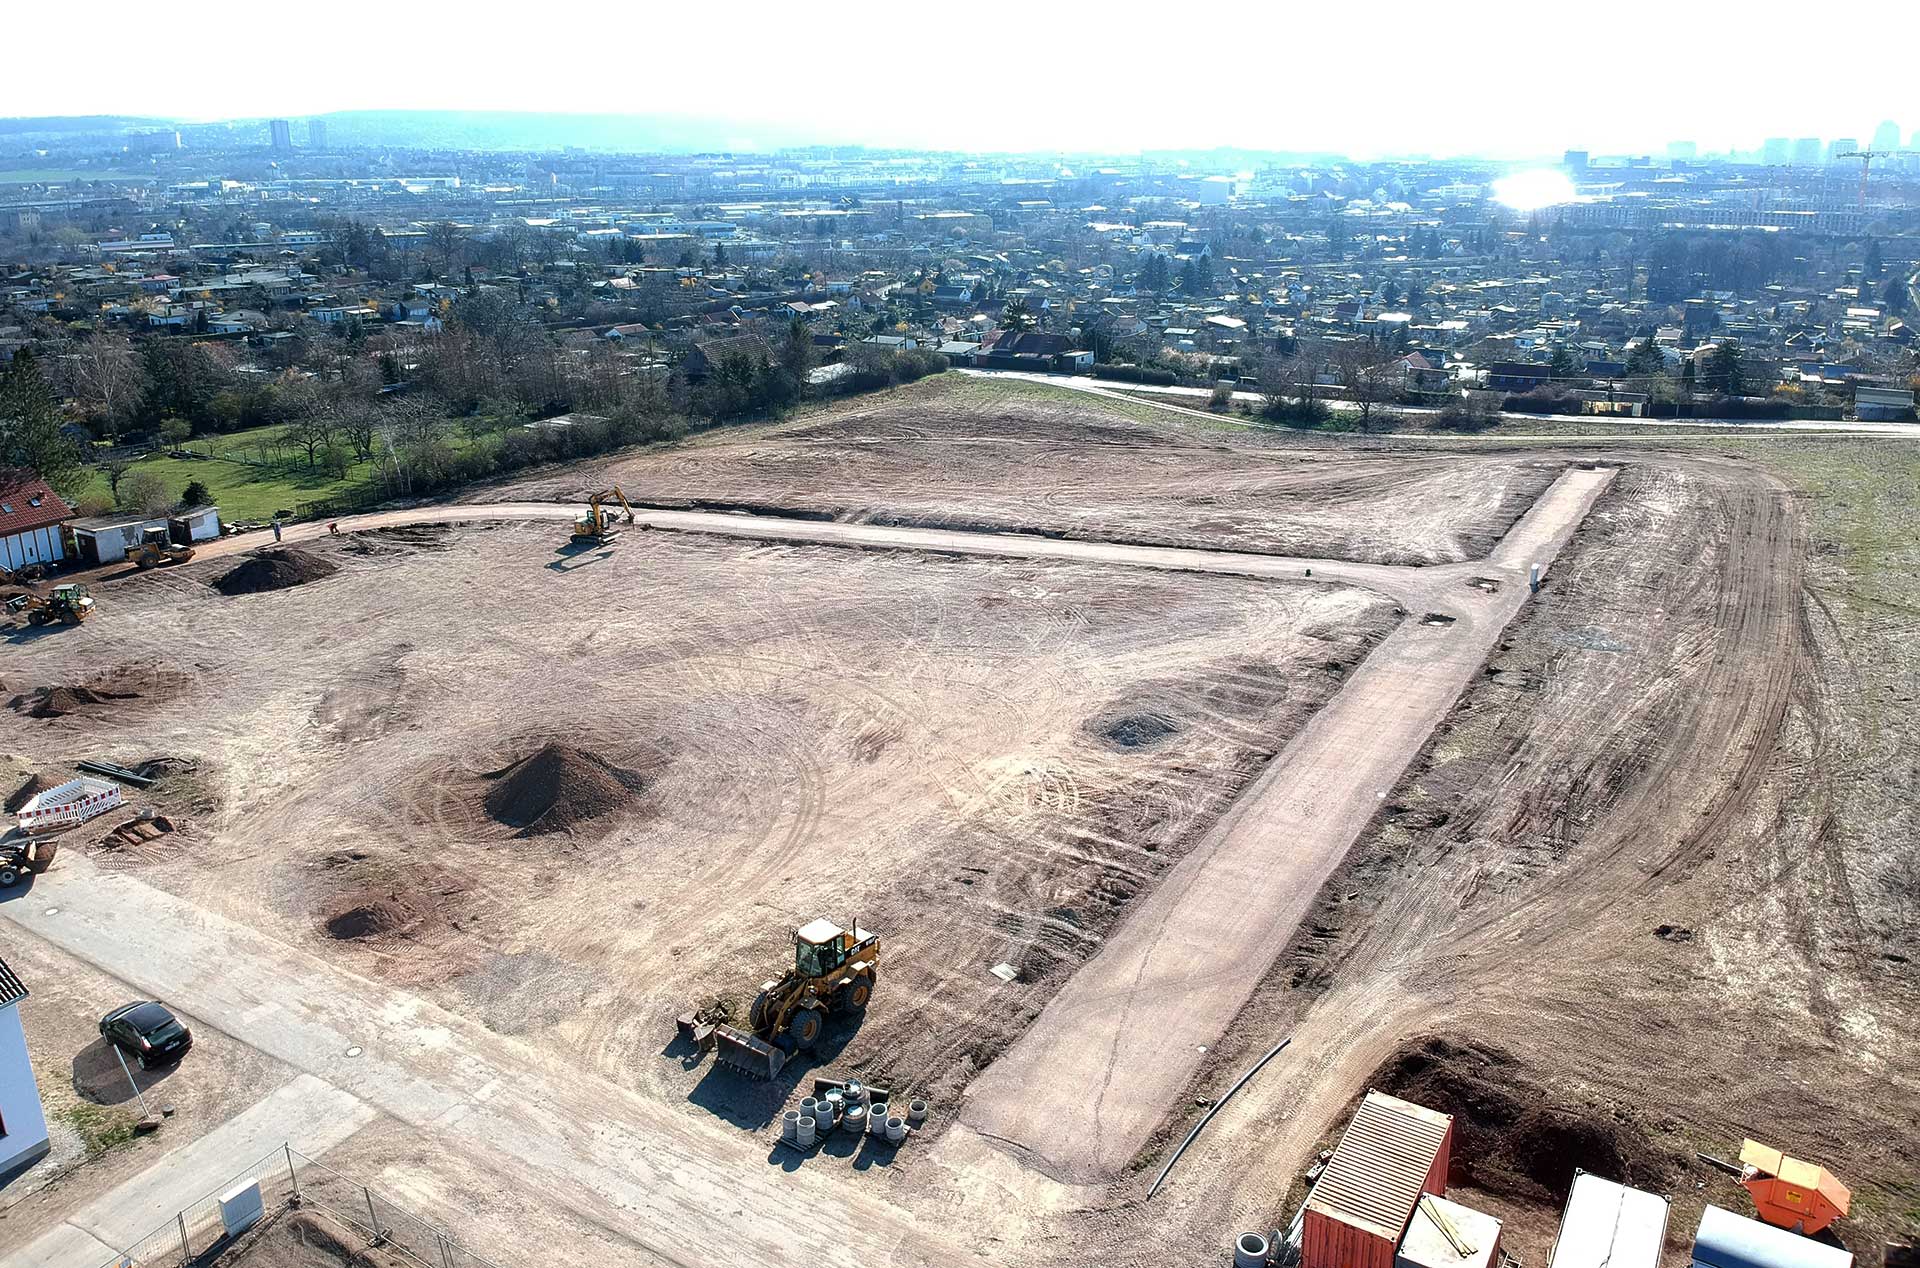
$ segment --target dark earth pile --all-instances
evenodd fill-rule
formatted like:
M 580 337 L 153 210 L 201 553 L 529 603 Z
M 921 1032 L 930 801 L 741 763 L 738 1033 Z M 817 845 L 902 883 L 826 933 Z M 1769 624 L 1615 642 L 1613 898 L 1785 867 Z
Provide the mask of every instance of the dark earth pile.
M 323 579 L 339 571 L 332 562 L 296 549 L 259 552 L 223 574 L 212 583 L 222 594 L 230 596 L 259 593 L 288 588 Z
M 56 785 L 58 781 L 37 773 L 31 775 L 6 798 L 3 811 L 10 813 L 15 812 L 31 798 Z
M 550 742 L 529 756 L 488 777 L 494 781 L 485 798 L 485 809 L 494 819 L 521 830 L 522 835 L 531 836 L 567 830 L 577 824 L 619 810 L 644 788 L 639 774 L 616 766 L 590 751 L 560 742 Z
M 417 913 L 396 894 L 354 902 L 339 909 L 326 919 L 324 927 L 329 938 L 344 941 L 371 940 L 402 933 L 417 919 Z
M 1176 733 L 1178 727 L 1171 719 L 1163 715 L 1149 713 L 1129 715 L 1108 721 L 1101 729 L 1101 734 L 1114 745 L 1126 749 L 1151 746 Z
M 1577 1169 L 1617 1181 L 1658 1192 L 1675 1171 L 1677 1159 L 1650 1140 L 1644 1129 L 1620 1112 L 1562 1103 L 1532 1080 L 1514 1055 L 1496 1048 L 1429 1038 L 1410 1041 L 1375 1072 L 1371 1087 L 1454 1116 L 1455 1136 L 1451 1180 L 1490 1192 L 1555 1203 L 1563 1202 Z

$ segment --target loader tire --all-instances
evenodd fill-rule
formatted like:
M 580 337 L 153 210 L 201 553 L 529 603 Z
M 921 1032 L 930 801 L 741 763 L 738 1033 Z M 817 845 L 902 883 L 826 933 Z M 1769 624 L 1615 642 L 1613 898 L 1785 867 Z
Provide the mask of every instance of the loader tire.
M 22 874 L 19 869 L 11 865 L 0 866 L 0 888 L 10 888 L 20 881 Z
M 771 1022 L 772 1001 L 768 992 L 763 991 L 756 996 L 750 1008 L 748 1018 L 748 1029 L 757 1034 L 763 1032 Z
M 823 1014 L 819 1010 L 807 1008 L 796 1010 L 789 1019 L 788 1032 L 797 1048 L 810 1051 L 820 1039 L 824 1026 Z
M 870 975 L 862 974 L 857 976 L 837 993 L 836 1004 L 836 1011 L 856 1013 L 862 1012 L 866 1009 L 873 990 L 873 979 Z

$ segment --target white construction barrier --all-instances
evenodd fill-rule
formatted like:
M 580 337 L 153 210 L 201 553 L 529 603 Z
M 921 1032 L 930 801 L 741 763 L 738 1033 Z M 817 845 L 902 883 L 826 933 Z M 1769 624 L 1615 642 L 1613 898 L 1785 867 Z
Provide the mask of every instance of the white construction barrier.
M 58 785 L 37 795 L 21 806 L 17 814 L 20 829 L 29 832 L 55 830 L 81 823 L 123 804 L 120 786 L 109 781 L 88 777 L 81 777 Z

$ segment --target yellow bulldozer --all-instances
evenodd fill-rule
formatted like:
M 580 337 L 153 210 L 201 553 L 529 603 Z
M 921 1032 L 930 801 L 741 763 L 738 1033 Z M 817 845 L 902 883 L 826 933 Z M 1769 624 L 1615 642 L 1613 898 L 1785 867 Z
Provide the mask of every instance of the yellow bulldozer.
M 794 932 L 795 966 L 777 979 L 762 983 L 750 1010 L 745 1031 L 723 1024 L 705 1028 L 693 1014 L 678 1019 L 682 1035 L 703 1044 L 710 1039 L 718 1062 L 755 1078 L 775 1078 L 793 1052 L 811 1050 L 819 1041 L 829 1016 L 857 1015 L 865 1010 L 875 985 L 879 963 L 880 936 L 857 927 L 846 931 L 827 919 L 816 919 Z
M 624 519 L 624 524 L 633 525 L 637 519 L 634 512 L 618 485 L 589 495 L 587 515 L 574 521 L 572 538 L 575 543 L 607 544 L 616 536 L 616 523 Z M 617 502 L 624 516 L 613 511 L 611 504 Z
M 192 546 L 173 541 L 166 528 L 152 527 L 145 530 L 142 543 L 134 557 L 134 561 L 139 569 L 146 570 L 162 565 L 186 563 L 194 557 L 195 552 Z

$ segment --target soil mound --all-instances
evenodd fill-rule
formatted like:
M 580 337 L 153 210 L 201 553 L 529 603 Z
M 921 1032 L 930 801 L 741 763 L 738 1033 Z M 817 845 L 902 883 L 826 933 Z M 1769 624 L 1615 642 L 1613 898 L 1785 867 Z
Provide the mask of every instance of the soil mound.
M 1676 1169 L 1676 1158 L 1653 1142 L 1642 1128 L 1622 1112 L 1561 1103 L 1534 1082 L 1513 1055 L 1497 1048 L 1457 1044 L 1441 1038 L 1427 1038 L 1406 1044 L 1373 1074 L 1372 1087 L 1454 1116 L 1456 1137 L 1451 1173 L 1455 1182 L 1523 1199 L 1564 1202 L 1576 1170 L 1591 1172 L 1615 1181 L 1659 1191 Z
M 337 572 L 338 566 L 329 561 L 296 549 L 259 552 L 217 578 L 212 584 L 220 593 L 230 596 L 259 593 L 289 588 L 325 578 Z
M 639 774 L 616 766 L 588 750 L 561 742 L 550 742 L 531 755 L 489 776 L 494 782 L 485 799 L 486 812 L 499 821 L 521 830 L 521 835 L 531 836 L 563 831 L 575 825 L 620 809 L 644 788 Z
M 58 781 L 50 779 L 41 774 L 36 773 L 31 775 L 8 796 L 4 803 L 4 812 L 14 813 L 31 798 L 46 790 L 55 786 Z
M 42 686 L 12 697 L 8 705 L 20 714 L 39 719 L 59 718 L 77 712 L 88 711 L 97 716 L 102 706 L 109 710 L 125 702 L 144 699 L 159 700 L 178 694 L 185 676 L 162 665 L 128 664 L 77 683 Z
M 1179 728 L 1172 719 L 1157 713 L 1146 713 L 1125 716 L 1110 720 L 1100 728 L 1100 733 L 1112 744 L 1124 750 L 1154 745 L 1176 733 Z

